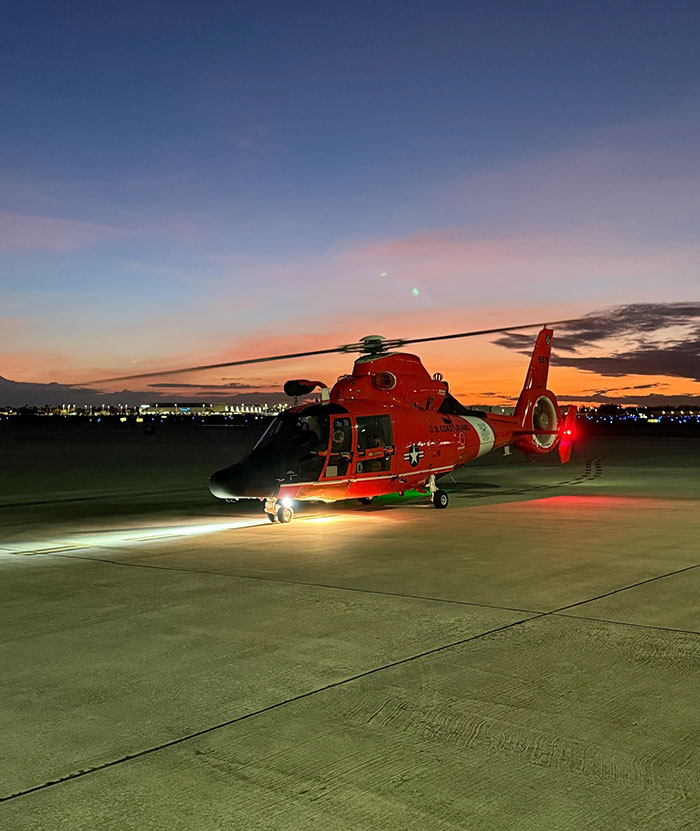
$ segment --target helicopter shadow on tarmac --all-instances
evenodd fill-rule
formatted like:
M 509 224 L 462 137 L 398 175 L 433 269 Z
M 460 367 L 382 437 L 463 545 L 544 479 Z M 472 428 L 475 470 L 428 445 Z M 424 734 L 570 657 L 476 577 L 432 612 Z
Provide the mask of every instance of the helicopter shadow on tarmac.
M 585 459 L 583 472 L 575 477 L 557 482 L 541 483 L 513 488 L 506 488 L 499 484 L 469 482 L 465 483 L 456 482 L 449 485 L 445 488 L 450 494 L 454 493 L 465 499 L 472 499 L 485 498 L 492 495 L 507 496 L 523 495 L 531 493 L 540 493 L 568 486 L 576 486 L 600 478 L 603 474 L 602 456 Z
M 460 482 L 458 483 L 454 483 L 446 484 L 445 488 L 449 493 L 454 493 L 488 490 L 502 490 L 504 486 L 497 484 L 481 482 Z

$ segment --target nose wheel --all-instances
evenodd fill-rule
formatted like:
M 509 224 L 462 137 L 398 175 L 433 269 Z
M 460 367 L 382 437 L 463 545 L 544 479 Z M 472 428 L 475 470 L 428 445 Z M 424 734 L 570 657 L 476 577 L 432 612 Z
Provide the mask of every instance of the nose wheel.
M 280 506 L 276 513 L 277 520 L 281 523 L 287 523 L 291 522 L 294 516 L 293 508 L 286 506 Z
M 264 509 L 270 522 L 279 522 L 285 524 L 291 522 L 294 517 L 294 512 L 291 506 L 284 505 L 280 505 L 276 499 L 266 499 L 264 505 Z

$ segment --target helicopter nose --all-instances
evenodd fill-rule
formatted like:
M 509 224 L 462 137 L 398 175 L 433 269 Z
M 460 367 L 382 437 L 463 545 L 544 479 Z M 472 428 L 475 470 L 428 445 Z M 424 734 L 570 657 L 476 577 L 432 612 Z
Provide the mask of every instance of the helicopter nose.
M 263 498 L 272 495 L 275 489 L 273 482 L 265 482 L 248 467 L 238 463 L 215 472 L 209 479 L 209 490 L 216 498 L 230 499 L 252 497 Z
M 218 471 L 212 474 L 209 480 L 209 487 L 211 494 L 218 498 L 235 498 L 245 496 L 246 484 L 246 477 L 245 472 L 240 464 L 236 464 Z

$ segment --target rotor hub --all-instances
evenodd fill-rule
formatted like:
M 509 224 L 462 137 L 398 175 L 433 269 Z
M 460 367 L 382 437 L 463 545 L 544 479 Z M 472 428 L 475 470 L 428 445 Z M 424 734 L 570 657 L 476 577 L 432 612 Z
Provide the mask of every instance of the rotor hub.
M 345 345 L 339 348 L 344 352 L 359 352 L 364 356 L 375 357 L 387 354 L 390 350 L 398 348 L 403 345 L 404 341 L 399 339 L 390 340 L 380 335 L 369 335 L 361 338 L 359 342 Z

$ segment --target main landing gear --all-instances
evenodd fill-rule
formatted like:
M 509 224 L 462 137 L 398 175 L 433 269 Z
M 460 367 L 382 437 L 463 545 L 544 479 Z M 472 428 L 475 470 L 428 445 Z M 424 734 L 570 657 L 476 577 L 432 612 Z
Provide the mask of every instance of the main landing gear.
M 449 496 L 445 491 L 437 487 L 434 474 L 431 474 L 427 483 L 429 489 L 431 494 L 431 499 L 433 506 L 438 509 L 446 509 L 449 503 Z
M 434 507 L 439 509 L 443 509 L 447 507 L 449 503 L 449 498 L 448 493 L 441 489 L 437 489 L 432 496 L 432 503 Z
M 264 505 L 264 510 L 267 514 L 268 518 L 271 522 L 279 522 L 285 524 L 291 522 L 294 516 L 294 512 L 291 505 L 279 504 L 277 498 L 270 498 L 265 500 Z

